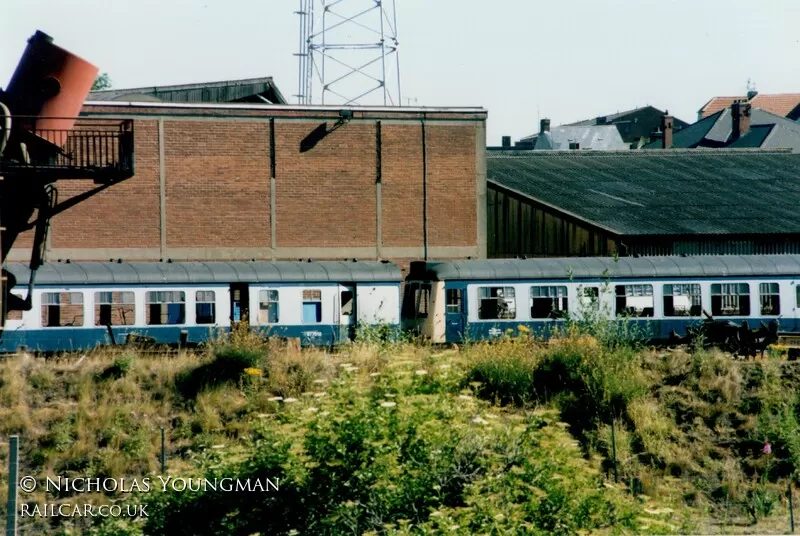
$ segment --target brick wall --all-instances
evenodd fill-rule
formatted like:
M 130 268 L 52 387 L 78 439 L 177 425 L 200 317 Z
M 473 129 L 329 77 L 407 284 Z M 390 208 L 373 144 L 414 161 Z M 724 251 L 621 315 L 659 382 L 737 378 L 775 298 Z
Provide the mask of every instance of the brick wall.
M 145 104 L 129 107 L 86 105 L 84 113 L 98 117 L 133 118 L 135 142 L 135 176 L 100 193 L 53 219 L 47 259 L 102 260 L 121 258 L 125 260 L 204 260 L 383 258 L 403 261 L 423 257 L 426 234 L 428 258 L 480 257 L 485 249 L 485 229 L 480 228 L 482 168 L 486 113 L 479 110 L 429 112 L 377 109 L 355 109 L 353 120 L 337 126 L 338 111 L 323 108 L 176 106 L 153 107 Z M 62 181 L 58 183 L 60 201 L 94 187 L 89 181 Z M 28 260 L 31 236 L 22 235 L 12 251 L 9 260 Z

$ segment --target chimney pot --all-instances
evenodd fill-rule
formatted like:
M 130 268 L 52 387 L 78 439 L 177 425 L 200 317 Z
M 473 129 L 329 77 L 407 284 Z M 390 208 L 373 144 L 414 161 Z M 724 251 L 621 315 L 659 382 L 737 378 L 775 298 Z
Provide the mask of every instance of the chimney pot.
M 549 132 L 550 130 L 550 119 L 541 119 L 540 124 L 540 133 Z

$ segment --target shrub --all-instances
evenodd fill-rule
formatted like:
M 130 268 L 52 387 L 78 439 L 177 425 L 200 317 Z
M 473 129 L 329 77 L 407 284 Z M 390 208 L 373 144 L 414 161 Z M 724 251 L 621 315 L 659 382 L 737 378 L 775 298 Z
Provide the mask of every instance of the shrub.
M 134 355 L 127 353 L 116 357 L 113 364 L 105 369 L 98 377 L 99 381 L 108 380 L 112 380 L 119 379 L 127 375 L 133 367 L 134 361 Z
M 260 368 L 265 358 L 264 349 L 249 347 L 240 347 L 233 344 L 227 344 L 222 346 L 215 347 L 212 352 L 212 360 L 196 367 L 179 375 L 176 382 L 179 390 L 185 398 L 193 398 L 203 390 L 216 388 L 239 380 L 246 369 L 255 368 Z

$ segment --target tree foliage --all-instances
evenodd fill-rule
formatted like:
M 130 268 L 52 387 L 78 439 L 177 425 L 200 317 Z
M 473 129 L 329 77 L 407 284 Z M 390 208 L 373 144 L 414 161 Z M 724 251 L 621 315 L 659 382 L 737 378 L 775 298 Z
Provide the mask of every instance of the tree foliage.
M 99 74 L 93 83 L 91 89 L 93 91 L 111 89 L 112 83 L 110 77 L 108 73 L 104 72 L 104 73 Z

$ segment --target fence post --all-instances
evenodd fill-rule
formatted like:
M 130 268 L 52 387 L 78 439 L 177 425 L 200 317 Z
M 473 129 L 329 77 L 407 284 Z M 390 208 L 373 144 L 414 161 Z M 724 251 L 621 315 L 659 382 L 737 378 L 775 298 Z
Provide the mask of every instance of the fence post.
M 615 434 L 615 420 L 612 416 L 611 430 L 612 450 L 612 460 L 614 475 L 615 483 L 619 482 L 618 481 L 618 473 L 616 453 Z
M 17 536 L 18 493 L 18 489 L 19 473 L 18 475 L 19 463 L 18 455 L 19 449 L 19 436 L 15 435 L 10 437 L 9 442 L 9 457 L 7 515 L 6 530 L 6 536 Z
M 166 470 L 166 466 L 165 443 L 165 427 L 161 426 L 161 454 L 160 458 L 161 466 L 161 475 L 165 474 Z
M 790 533 L 794 535 L 794 520 L 793 509 L 792 494 L 791 479 L 787 485 L 787 492 L 789 505 L 790 525 Z

